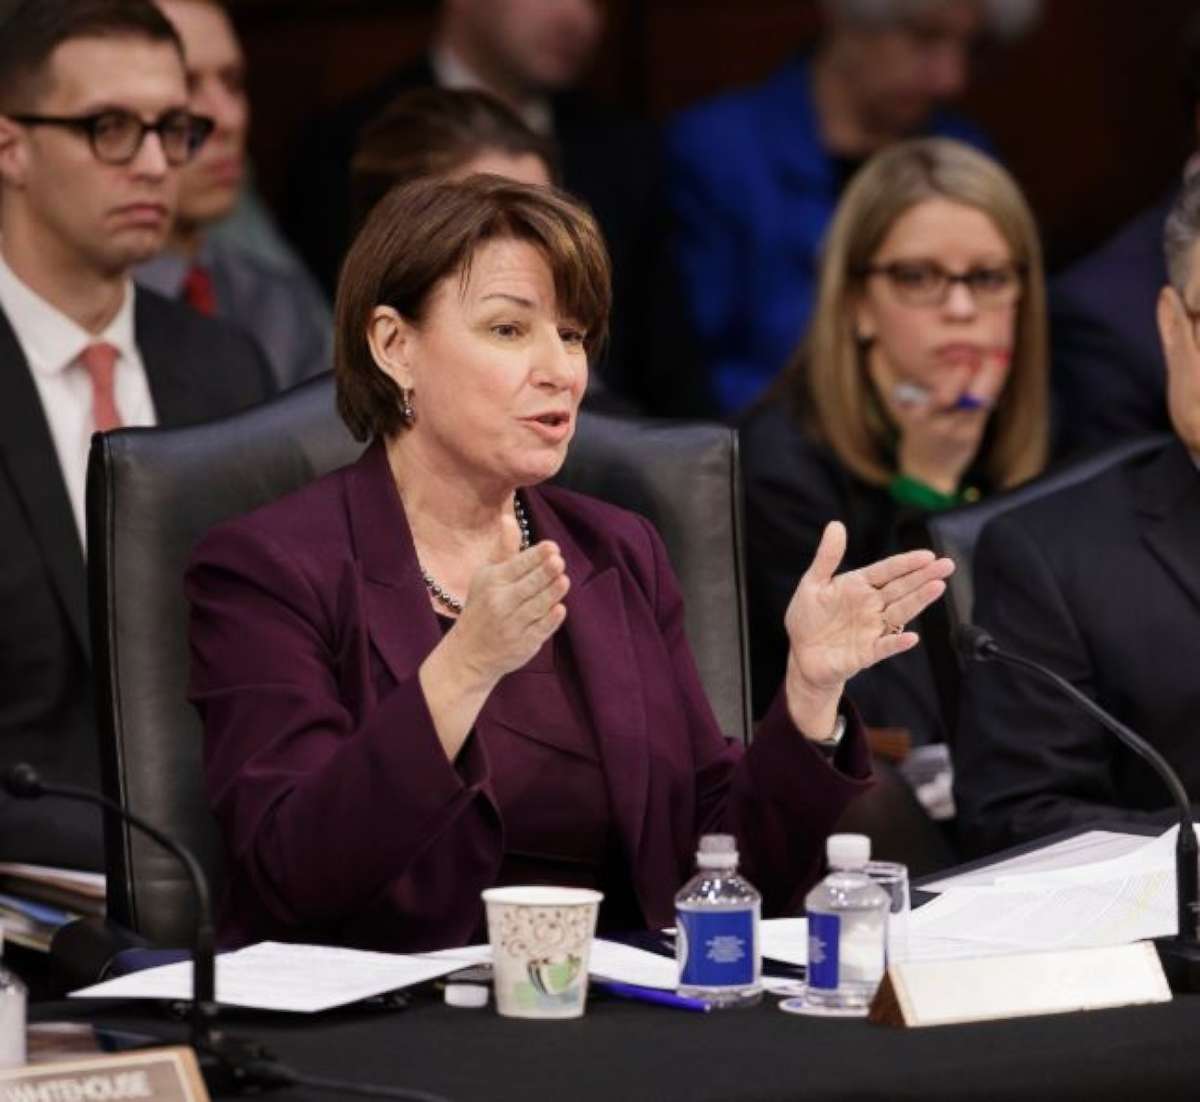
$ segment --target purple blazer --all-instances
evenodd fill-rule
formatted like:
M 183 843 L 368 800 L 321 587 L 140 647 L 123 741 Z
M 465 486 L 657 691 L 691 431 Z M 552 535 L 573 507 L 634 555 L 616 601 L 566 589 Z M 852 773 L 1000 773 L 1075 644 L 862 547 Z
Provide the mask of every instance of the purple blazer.
M 441 639 L 382 443 L 375 443 L 357 462 L 245 517 L 218 526 L 197 545 L 185 582 L 191 604 L 192 698 L 204 722 L 206 787 L 226 843 L 227 883 L 220 921 L 221 939 L 231 945 L 272 938 L 413 951 L 464 944 L 482 921 L 480 891 L 495 882 L 505 839 L 482 742 L 471 736 L 453 764 L 439 743 L 419 685 L 417 667 Z M 673 895 L 691 873 L 698 835 L 717 829 L 737 834 L 746 874 L 763 892 L 766 911 L 794 911 L 820 870 L 824 839 L 849 801 L 870 783 L 866 744 L 856 722 L 839 752 L 840 772 L 793 728 L 780 698 L 763 721 L 749 750 L 721 735 L 704 695 L 684 633 L 682 600 L 661 540 L 647 520 L 603 502 L 545 485 L 524 492 L 535 537 L 559 544 L 571 579 L 565 626 L 602 759 L 613 814 L 639 906 L 652 927 L 673 922 Z

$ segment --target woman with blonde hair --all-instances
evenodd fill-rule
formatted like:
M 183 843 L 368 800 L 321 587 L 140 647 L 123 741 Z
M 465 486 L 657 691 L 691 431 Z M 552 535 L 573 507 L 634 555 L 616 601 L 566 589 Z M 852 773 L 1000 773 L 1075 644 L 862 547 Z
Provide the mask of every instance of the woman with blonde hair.
M 752 649 L 756 705 L 767 701 L 783 675 L 787 644 L 775 625 L 827 522 L 839 518 L 850 532 L 847 564 L 866 563 L 897 548 L 906 522 L 1027 480 L 1043 468 L 1048 447 L 1047 342 L 1044 277 L 1035 221 L 1015 181 L 993 159 L 948 138 L 898 143 L 873 157 L 848 186 L 831 225 L 821 261 L 817 307 L 808 332 L 789 366 L 741 425 L 747 493 Z M 855 678 L 855 697 L 868 724 L 906 727 L 917 743 L 944 736 L 928 664 L 917 652 Z

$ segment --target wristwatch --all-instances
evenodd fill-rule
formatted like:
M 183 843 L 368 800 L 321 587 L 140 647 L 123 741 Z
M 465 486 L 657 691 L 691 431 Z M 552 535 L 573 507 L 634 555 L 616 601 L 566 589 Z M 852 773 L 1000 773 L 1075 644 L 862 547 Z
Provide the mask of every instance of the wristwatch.
M 832 758 L 845 735 L 847 725 L 846 716 L 839 714 L 835 722 L 832 732 L 826 738 L 819 740 L 813 740 L 813 744 L 828 757 Z

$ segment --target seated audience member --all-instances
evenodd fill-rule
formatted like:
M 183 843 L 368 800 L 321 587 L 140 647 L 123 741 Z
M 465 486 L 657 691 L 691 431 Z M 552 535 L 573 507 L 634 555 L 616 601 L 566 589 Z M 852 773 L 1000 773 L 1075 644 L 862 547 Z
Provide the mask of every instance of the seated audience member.
M 1121 438 L 1169 430 L 1164 384 L 1165 374 L 1162 350 L 1154 319 L 1157 297 L 1167 278 L 1162 246 L 1165 220 L 1180 191 L 1175 184 L 1163 198 L 1133 218 L 1096 251 L 1069 267 L 1051 282 L 1050 298 L 1056 454 L 1064 456 L 1104 447 Z M 1183 87 L 1189 127 L 1200 146 L 1200 18 L 1193 21 L 1186 37 Z M 1193 153 L 1181 175 L 1186 176 L 1200 168 L 1200 154 Z
M 849 185 L 833 219 L 821 263 L 817 304 L 807 336 L 790 365 L 742 424 L 743 465 L 747 490 L 747 533 L 753 679 L 758 711 L 764 707 L 784 674 L 788 644 L 777 626 L 797 581 L 829 521 L 842 520 L 851 534 L 846 563 L 856 567 L 897 550 L 906 522 L 1027 480 L 1042 468 L 1047 446 L 1047 373 L 1044 280 L 1035 222 L 1014 180 L 988 156 L 948 139 L 921 139 L 893 146 L 870 161 Z M 852 689 L 865 721 L 872 725 L 906 727 L 917 744 L 945 735 L 929 666 L 922 651 L 857 677 Z
M 1036 5 L 1011 5 L 1002 0 L 823 0 L 825 29 L 814 51 L 786 66 L 762 85 L 725 95 L 681 113 L 668 129 L 668 181 L 678 229 L 678 261 L 692 320 L 720 407 L 728 414 L 744 409 L 785 364 L 815 305 L 818 250 L 843 188 L 866 158 L 894 141 L 921 134 L 942 135 L 985 145 L 979 129 L 940 107 L 966 89 L 972 47 L 985 29 L 1011 33 L 1022 27 Z
M 603 889 L 602 929 L 656 927 L 672 921 L 674 893 L 690 872 L 698 835 L 717 828 L 737 833 L 748 876 L 764 891 L 767 913 L 791 913 L 820 870 L 823 839 L 849 801 L 869 783 L 862 729 L 841 702 L 843 682 L 860 668 L 911 648 L 915 635 L 891 632 L 938 596 L 953 565 L 921 550 L 836 576 L 846 532 L 831 524 L 787 611 L 791 648 L 788 680 L 748 750 L 722 737 L 704 697 L 685 637 L 680 594 L 659 536 L 643 518 L 597 500 L 543 484 L 563 463 L 593 354 L 605 336 L 611 294 L 605 250 L 592 217 L 562 194 L 479 175 L 461 183 L 425 179 L 390 192 L 372 213 L 346 260 L 336 308 L 338 408 L 352 431 L 370 444 L 359 461 L 204 537 L 189 568 L 193 698 L 204 721 L 208 792 L 225 837 L 229 883 L 219 928 L 229 944 L 271 937 L 415 950 L 474 942 L 484 936 L 481 888 L 521 882 L 586 885 Z
M 1152 453 L 1128 460 L 1087 481 L 1001 515 L 984 529 L 975 556 L 975 618 L 1003 647 L 1051 667 L 1156 746 L 1178 772 L 1194 799 L 1200 792 L 1200 755 L 1194 733 L 1200 710 L 1200 686 L 1195 659 L 1200 629 L 1200 310 L 1200 178 L 1187 182 L 1166 223 L 1165 250 L 1170 284 L 1160 290 L 1156 315 L 1167 367 L 1166 400 L 1176 439 Z M 1092 821 L 1140 823 L 1169 822 L 1170 796 L 1154 772 L 1079 708 L 1043 683 L 996 663 L 969 668 L 956 747 L 958 799 L 964 842 L 981 853 Z
M 554 142 L 529 128 L 518 115 L 490 94 L 476 91 L 420 88 L 404 93 L 362 130 L 351 164 L 351 194 L 355 229 L 362 225 L 370 211 L 391 188 L 425 176 L 461 179 L 476 173 L 489 173 L 531 185 L 550 187 L 558 182 L 557 153 Z
M 606 352 L 594 368 L 609 390 L 656 416 L 704 417 L 717 411 L 700 363 L 670 248 L 661 135 L 655 125 L 598 105 L 576 87 L 599 45 L 604 23 L 603 3 L 592 0 L 441 0 L 431 49 L 311 125 L 300 145 L 293 174 L 290 232 L 313 269 L 331 289 L 351 236 L 350 165 L 363 128 L 405 91 L 423 87 L 484 91 L 508 105 L 531 129 L 558 144 L 562 186 L 588 203 L 603 230 L 612 261 L 614 300 L 613 323 Z
M 476 173 L 490 173 L 535 186 L 551 187 L 556 181 L 557 152 L 553 142 L 531 130 L 517 115 L 487 93 L 423 87 L 403 94 L 364 130 L 353 160 L 351 186 L 356 226 L 360 226 L 373 206 L 393 187 L 428 175 L 459 180 Z M 636 413 L 636 407 L 607 391 L 597 374 L 590 374 L 585 402 L 588 408 L 623 414 Z
M 181 45 L 172 27 L 148 0 L 19 0 L 0 19 L 0 553 L 0 744 L 5 761 L 30 760 L 52 781 L 95 787 L 98 771 L 84 561 L 84 488 L 91 433 L 124 425 L 183 424 L 220 416 L 261 400 L 270 389 L 267 365 L 245 336 L 143 289 L 134 290 L 128 271 L 163 245 L 175 205 L 181 167 L 195 151 L 208 126 L 189 112 Z M 0 858 L 102 868 L 101 823 L 97 813 L 56 801 L 0 803 Z
M 182 171 L 177 212 L 166 250 L 136 269 L 137 282 L 172 298 L 181 299 L 202 313 L 223 318 L 251 335 L 266 355 L 278 387 L 285 388 L 332 368 L 332 325 L 329 309 L 320 288 L 296 260 L 291 265 L 271 260 L 209 232 L 236 208 L 244 183 L 249 107 L 245 91 L 245 67 L 242 51 L 221 0 L 156 0 L 184 43 L 192 111 L 214 121 L 214 130 L 197 155 Z

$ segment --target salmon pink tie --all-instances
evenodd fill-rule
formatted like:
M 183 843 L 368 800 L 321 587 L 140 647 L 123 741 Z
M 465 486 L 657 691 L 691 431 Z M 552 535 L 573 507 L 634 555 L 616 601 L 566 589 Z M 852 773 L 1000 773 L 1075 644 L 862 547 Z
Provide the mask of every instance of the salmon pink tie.
M 121 427 L 122 423 L 115 401 L 114 378 L 116 363 L 119 353 L 116 347 L 108 343 L 100 342 L 87 346 L 79 357 L 79 361 L 87 371 L 91 379 L 94 429 L 101 432 Z

